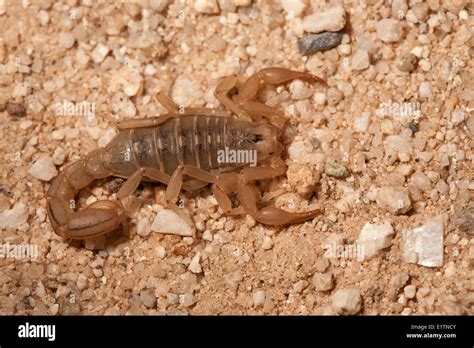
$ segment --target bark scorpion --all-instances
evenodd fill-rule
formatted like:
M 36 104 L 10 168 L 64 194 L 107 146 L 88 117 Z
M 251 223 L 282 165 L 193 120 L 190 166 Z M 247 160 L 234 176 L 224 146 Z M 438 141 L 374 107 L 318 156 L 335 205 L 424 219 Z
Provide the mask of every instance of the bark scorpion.
M 260 70 L 247 79 L 238 89 L 235 100 L 230 99 L 229 92 L 237 86 L 237 76 L 225 77 L 217 86 L 214 96 L 230 111 L 200 107 L 180 107 L 164 94 L 160 93 L 155 97 L 169 112 L 163 115 L 151 118 L 122 121 L 117 126 L 120 132 L 106 147 L 94 150 L 83 159 L 67 165 L 54 179 L 47 193 L 47 211 L 54 230 L 60 236 L 70 239 L 85 239 L 108 233 L 120 227 L 127 228 L 127 215 L 132 214 L 130 207 L 130 197 L 142 180 L 166 184 L 165 199 L 169 208 L 181 215 L 185 215 L 176 204 L 181 189 L 192 191 L 212 184 L 212 191 L 221 209 L 228 214 L 249 214 L 258 222 L 270 225 L 280 225 L 304 222 L 322 213 L 320 209 L 294 213 L 270 206 L 259 208 L 257 203 L 261 194 L 253 182 L 259 180 L 274 178 L 285 174 L 286 170 L 281 154 L 284 148 L 280 141 L 285 120 L 282 111 L 254 100 L 260 87 L 265 84 L 276 85 L 297 79 L 326 84 L 324 80 L 307 73 L 272 67 Z M 116 195 L 117 200 L 106 200 L 98 201 L 76 212 L 70 205 L 79 191 L 89 185 L 95 180 L 104 178 L 114 176 L 127 179 Z M 223 163 L 217 159 L 217 151 L 226 148 L 237 150 L 256 151 L 258 166 L 239 163 Z M 233 208 L 229 195 L 236 193 L 241 206 Z

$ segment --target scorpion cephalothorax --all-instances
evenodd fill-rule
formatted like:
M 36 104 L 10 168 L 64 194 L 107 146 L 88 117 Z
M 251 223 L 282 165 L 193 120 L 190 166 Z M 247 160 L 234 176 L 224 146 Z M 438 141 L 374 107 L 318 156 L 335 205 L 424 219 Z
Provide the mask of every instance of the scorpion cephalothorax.
M 265 84 L 274 85 L 297 79 L 326 83 L 319 78 L 310 74 L 279 68 L 266 68 L 252 75 L 239 89 L 234 101 L 227 94 L 237 85 L 237 77 L 231 76 L 223 79 L 217 87 L 215 93 L 216 98 L 238 118 L 233 118 L 228 111 L 206 108 L 181 108 L 164 94 L 158 94 L 157 99 L 168 110 L 167 114 L 153 118 L 124 121 L 117 125 L 121 131 L 106 147 L 95 150 L 82 159 L 66 166 L 54 180 L 47 194 L 48 214 L 54 230 L 63 237 L 75 239 L 84 239 L 110 232 L 127 223 L 127 213 L 131 212 L 130 197 L 143 179 L 167 184 L 165 198 L 168 206 L 181 215 L 180 209 L 175 205 L 181 189 L 192 191 L 212 183 L 212 191 L 221 209 L 228 214 L 249 214 L 263 224 L 280 225 L 305 221 L 321 213 L 319 209 L 305 212 L 293 213 L 274 207 L 257 207 L 257 189 L 253 181 L 267 179 L 283 175 L 286 169 L 280 155 L 283 149 L 280 138 L 285 120 L 280 110 L 253 100 L 261 86 Z M 128 178 L 116 195 L 117 200 L 98 201 L 79 211 L 74 211 L 71 204 L 78 192 L 96 180 L 111 176 Z M 238 161 L 225 163 L 219 160 L 218 155 L 224 148 L 234 150 L 237 154 L 255 150 L 259 164 L 255 166 Z M 229 196 L 236 192 L 241 207 L 233 208 Z

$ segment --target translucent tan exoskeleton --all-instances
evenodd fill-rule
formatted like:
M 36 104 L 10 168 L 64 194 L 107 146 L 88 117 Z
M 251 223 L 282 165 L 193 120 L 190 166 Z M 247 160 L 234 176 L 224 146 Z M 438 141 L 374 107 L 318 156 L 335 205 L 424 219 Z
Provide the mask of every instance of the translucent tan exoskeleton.
M 181 189 L 192 191 L 212 183 L 212 191 L 221 209 L 228 214 L 249 214 L 258 222 L 270 225 L 282 225 L 306 221 L 322 213 L 319 209 L 303 212 L 294 213 L 270 206 L 260 208 L 257 204 L 259 193 L 253 182 L 285 175 L 286 169 L 281 157 L 283 146 L 280 141 L 285 120 L 281 110 L 253 100 L 261 86 L 265 84 L 276 85 L 295 79 L 324 83 L 325 81 L 311 74 L 279 68 L 266 68 L 254 74 L 241 85 L 233 101 L 227 94 L 237 85 L 237 77 L 231 76 L 223 79 L 216 88 L 215 97 L 231 111 L 206 108 L 181 108 L 164 94 L 158 94 L 157 99 L 168 110 L 167 114 L 153 118 L 124 121 L 118 124 L 120 132 L 106 147 L 95 150 L 82 159 L 67 165 L 53 181 L 47 193 L 48 216 L 56 233 L 66 238 L 77 239 L 86 239 L 107 233 L 127 224 L 127 216 L 130 212 L 130 197 L 142 180 L 158 182 L 167 185 L 165 199 L 169 207 L 180 214 L 180 209 L 175 205 Z M 118 192 L 116 201 L 110 200 L 98 201 L 76 212 L 71 204 L 78 192 L 96 180 L 114 175 L 127 179 Z M 250 158 L 255 155 L 256 162 L 235 161 L 235 153 Z M 236 194 L 241 206 L 233 208 L 229 195 Z

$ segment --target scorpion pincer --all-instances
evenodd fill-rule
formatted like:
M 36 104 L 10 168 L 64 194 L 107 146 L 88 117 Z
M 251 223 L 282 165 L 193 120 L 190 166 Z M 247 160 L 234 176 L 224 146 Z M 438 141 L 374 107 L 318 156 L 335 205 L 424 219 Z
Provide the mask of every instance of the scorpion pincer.
M 319 209 L 294 213 L 270 206 L 260 208 L 257 204 L 260 194 L 253 181 L 274 178 L 285 174 L 286 168 L 281 157 L 283 146 L 280 141 L 285 120 L 282 111 L 254 100 L 259 88 L 264 84 L 275 85 L 298 79 L 326 84 L 324 80 L 308 73 L 293 71 L 281 68 L 266 68 L 254 74 L 238 88 L 237 95 L 232 100 L 228 93 L 237 86 L 237 78 L 233 76 L 226 77 L 216 87 L 215 96 L 230 112 L 218 109 L 203 108 L 181 108 L 164 94 L 158 94 L 157 99 L 169 112 L 158 117 L 125 121 L 118 124 L 119 134 L 104 148 L 100 148 L 88 154 L 86 158 L 67 165 L 53 181 L 47 193 L 47 209 L 50 221 L 56 233 L 64 238 L 75 239 L 85 239 L 111 232 L 121 226 L 127 228 L 127 215 L 131 214 L 131 196 L 142 180 L 162 183 L 167 185 L 165 197 L 168 207 L 182 214 L 176 203 L 181 189 L 193 191 L 212 183 L 212 191 L 220 208 L 227 214 L 249 214 L 258 222 L 270 225 L 280 225 L 304 222 L 322 213 Z M 104 178 L 114 176 L 127 179 L 116 195 L 117 200 L 106 200 L 98 201 L 79 211 L 74 211 L 72 203 L 79 191 L 89 185 L 95 180 Z M 255 151 L 258 163 L 255 167 L 246 163 L 229 163 L 219 160 L 219 150 L 230 149 L 237 151 Z M 229 195 L 236 193 L 241 206 L 233 208 Z

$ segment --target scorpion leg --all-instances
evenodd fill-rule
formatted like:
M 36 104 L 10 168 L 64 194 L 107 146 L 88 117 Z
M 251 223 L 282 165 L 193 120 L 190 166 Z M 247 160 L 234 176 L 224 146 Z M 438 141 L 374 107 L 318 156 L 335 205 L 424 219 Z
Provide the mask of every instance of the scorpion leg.
M 168 110 L 172 114 L 179 114 L 184 116 L 187 115 L 195 115 L 202 114 L 206 115 L 225 116 L 231 116 L 227 111 L 217 109 L 202 107 L 185 107 L 181 105 L 176 104 L 171 98 L 164 94 L 165 93 L 159 92 L 154 98 Z
M 237 188 L 237 195 L 242 206 L 246 213 L 250 214 L 258 222 L 269 225 L 281 225 L 297 223 L 306 221 L 316 216 L 321 214 L 321 210 L 317 209 L 305 212 L 292 213 L 275 207 L 266 207 L 259 209 L 257 207 L 257 199 L 255 191 L 255 186 L 252 184 L 240 182 Z
M 217 86 L 214 92 L 215 97 L 226 107 L 230 110 L 236 115 L 240 118 L 248 121 L 252 120 L 249 114 L 238 105 L 231 100 L 228 95 L 229 91 L 233 89 L 237 82 L 237 76 L 228 76 L 223 79 Z
M 264 85 L 277 85 L 296 79 L 306 80 L 326 84 L 324 80 L 311 74 L 302 72 L 294 71 L 282 68 L 266 68 L 257 72 L 247 79 L 241 87 L 237 98 L 240 107 L 253 117 L 260 116 L 266 117 L 271 123 L 280 128 L 284 125 L 285 122 L 284 113 L 279 109 L 265 105 L 264 103 L 253 101 L 256 96 L 259 89 Z
M 154 168 L 146 167 L 141 167 L 130 176 L 117 193 L 117 197 L 122 203 L 125 208 L 126 212 L 130 215 L 132 215 L 136 207 L 133 201 L 133 193 L 139 185 L 144 176 L 154 181 L 160 182 L 167 185 L 170 181 L 170 176 Z

